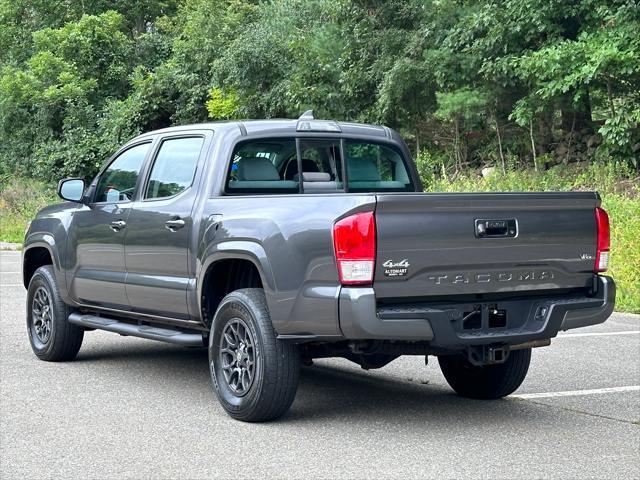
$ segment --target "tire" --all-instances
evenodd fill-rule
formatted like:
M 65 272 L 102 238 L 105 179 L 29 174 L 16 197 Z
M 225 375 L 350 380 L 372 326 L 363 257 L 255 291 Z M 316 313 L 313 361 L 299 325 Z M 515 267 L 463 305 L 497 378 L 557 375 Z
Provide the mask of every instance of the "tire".
M 209 338 L 209 361 L 214 390 L 222 406 L 229 415 L 238 420 L 249 422 L 262 422 L 276 419 L 288 411 L 295 397 L 298 385 L 301 360 L 297 345 L 283 342 L 277 339 L 270 318 L 263 289 L 250 288 L 235 291 L 225 296 L 218 308 L 214 317 Z
M 514 392 L 523 382 L 528 371 L 531 357 L 531 348 L 511 351 L 506 361 L 501 364 L 478 366 L 474 366 L 462 355 L 447 355 L 438 357 L 439 364 L 442 372 L 449 385 L 461 396 L 478 399 L 496 399 L 504 397 Z
M 82 344 L 84 333 L 83 329 L 68 322 L 69 308 L 64 302 L 61 297 L 52 266 L 47 265 L 41 267 L 36 270 L 29 283 L 27 295 L 27 329 L 30 343 L 34 353 L 39 359 L 53 362 L 74 360 Z

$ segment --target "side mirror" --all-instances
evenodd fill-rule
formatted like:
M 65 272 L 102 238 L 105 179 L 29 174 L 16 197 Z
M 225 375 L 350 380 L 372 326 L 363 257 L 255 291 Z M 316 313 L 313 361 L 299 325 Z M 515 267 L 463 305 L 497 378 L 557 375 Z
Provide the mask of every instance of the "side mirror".
M 57 192 L 60 197 L 64 200 L 81 203 L 85 189 L 85 183 L 83 179 L 77 178 L 68 178 L 59 181 L 58 185 Z

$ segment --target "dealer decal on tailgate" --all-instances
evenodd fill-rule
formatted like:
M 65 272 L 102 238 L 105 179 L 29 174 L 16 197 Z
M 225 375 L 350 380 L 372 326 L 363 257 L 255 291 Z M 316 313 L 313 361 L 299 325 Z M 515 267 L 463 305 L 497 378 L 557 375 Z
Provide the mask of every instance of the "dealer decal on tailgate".
M 407 259 L 404 259 L 398 262 L 394 262 L 393 260 L 388 260 L 383 263 L 384 271 L 384 275 L 390 277 L 397 277 L 404 276 L 408 273 L 408 268 L 410 265 Z

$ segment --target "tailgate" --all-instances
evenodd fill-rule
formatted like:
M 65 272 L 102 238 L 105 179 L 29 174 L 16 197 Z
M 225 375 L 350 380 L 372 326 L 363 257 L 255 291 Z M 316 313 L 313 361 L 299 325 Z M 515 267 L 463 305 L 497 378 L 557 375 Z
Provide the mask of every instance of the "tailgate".
M 594 211 L 601 201 L 595 192 L 559 193 L 377 194 L 376 216 L 377 248 L 374 287 L 377 298 L 393 298 L 492 293 L 584 287 L 592 281 L 596 249 L 596 225 Z

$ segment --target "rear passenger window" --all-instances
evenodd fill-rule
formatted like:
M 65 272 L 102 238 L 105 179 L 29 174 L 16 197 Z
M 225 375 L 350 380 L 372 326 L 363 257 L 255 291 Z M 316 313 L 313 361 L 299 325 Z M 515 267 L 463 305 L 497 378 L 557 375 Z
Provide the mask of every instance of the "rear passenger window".
M 297 165 L 296 147 L 295 140 L 291 139 L 276 140 L 270 139 L 263 141 L 246 142 L 237 146 L 235 150 L 227 183 L 227 191 L 231 193 L 299 193 L 299 180 L 291 170 L 291 165 Z
M 195 173 L 198 160 L 204 139 L 200 137 L 191 137 L 189 138 L 182 138 L 168 139 L 163 141 L 158 152 L 152 168 L 144 198 L 149 199 L 157 199 L 175 196 L 191 186 Z

